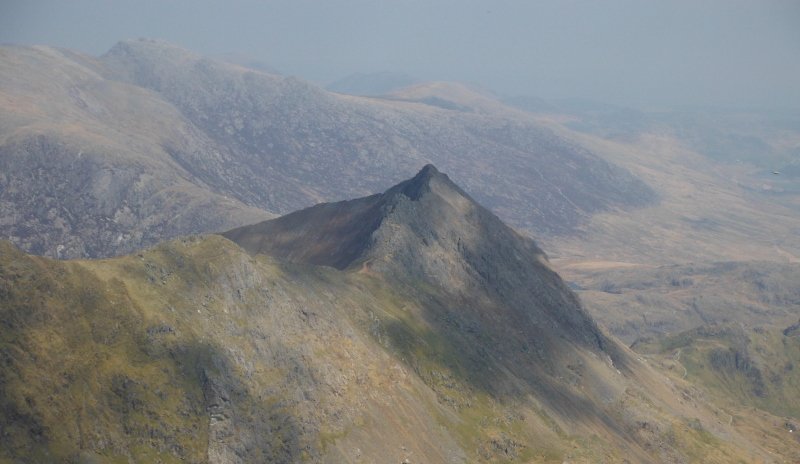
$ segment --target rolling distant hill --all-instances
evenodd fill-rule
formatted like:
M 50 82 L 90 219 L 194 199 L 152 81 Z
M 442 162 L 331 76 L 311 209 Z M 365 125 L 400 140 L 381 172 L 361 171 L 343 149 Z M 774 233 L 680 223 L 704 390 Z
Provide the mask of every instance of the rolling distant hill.
M 333 92 L 352 95 L 371 96 L 376 96 L 384 94 L 398 88 L 414 84 L 418 81 L 407 74 L 399 72 L 379 72 L 377 73 L 358 73 L 347 76 L 326 86 L 326 90 Z

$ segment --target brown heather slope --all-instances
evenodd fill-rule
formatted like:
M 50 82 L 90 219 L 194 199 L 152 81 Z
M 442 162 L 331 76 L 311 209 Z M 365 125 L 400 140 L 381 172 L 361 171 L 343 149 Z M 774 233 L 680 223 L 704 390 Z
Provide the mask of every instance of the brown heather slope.
M 61 262 L 23 254 L 0 241 L 0 408 L 0 460 L 36 462 L 301 462 L 616 462 L 765 462 L 770 448 L 758 447 L 723 423 L 689 391 L 665 381 L 633 353 L 600 332 L 533 242 L 509 229 L 430 166 L 417 176 L 380 196 L 377 225 L 345 271 L 250 254 L 221 236 L 184 237 L 135 254 L 106 260 Z M 337 217 L 324 208 L 305 213 L 321 226 Z M 273 226 L 288 251 L 290 219 Z M 328 229 L 337 235 L 325 243 L 345 243 L 346 228 L 338 224 Z M 300 230 L 293 241 L 300 247 L 312 230 Z

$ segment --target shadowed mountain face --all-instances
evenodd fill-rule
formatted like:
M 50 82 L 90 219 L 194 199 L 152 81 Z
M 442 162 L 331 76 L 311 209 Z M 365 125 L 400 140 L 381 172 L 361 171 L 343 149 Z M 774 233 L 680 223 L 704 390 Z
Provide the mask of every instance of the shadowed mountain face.
M 384 190 L 432 162 L 445 169 L 485 205 L 517 228 L 538 235 L 567 234 L 594 213 L 610 208 L 643 206 L 656 200 L 653 191 L 626 171 L 608 163 L 536 122 L 534 116 L 495 103 L 491 112 L 470 109 L 481 97 L 442 90 L 442 86 L 415 88 L 413 98 L 417 103 L 333 94 L 298 79 L 267 74 L 207 58 L 158 40 L 121 41 L 100 59 L 49 47 L 1 47 L 0 59 L 0 234 L 26 251 L 61 258 L 114 256 L 181 234 L 225 229 L 283 214 L 324 201 L 360 197 Z M 458 96 L 457 110 L 424 103 Z
M 413 178 L 372 197 L 314 207 L 272 221 L 225 233 L 257 254 L 250 253 L 221 236 L 182 237 L 144 251 L 106 260 L 57 261 L 21 254 L 5 241 L 0 247 L 0 460 L 106 462 L 123 460 L 204 463 L 289 462 L 564 462 L 736 462 L 743 454 L 764 452 L 746 442 L 740 443 L 708 413 L 684 403 L 676 387 L 664 382 L 630 351 L 603 335 L 533 242 L 510 229 L 437 170 L 428 165 Z
M 482 318 L 487 315 L 479 309 L 486 306 L 501 308 L 504 316 L 536 332 L 544 332 L 553 324 L 561 326 L 563 333 L 597 348 L 602 348 L 604 339 L 596 325 L 583 311 L 578 301 L 547 263 L 547 258 L 532 240 L 507 227 L 492 213 L 478 204 L 444 174 L 428 164 L 413 178 L 387 190 L 384 194 L 331 204 L 322 204 L 269 221 L 228 231 L 222 234 L 249 251 L 283 257 L 296 262 L 387 274 L 402 282 L 430 281 Z M 534 300 L 539 314 L 529 311 Z M 536 333 L 540 337 L 549 338 L 545 333 Z

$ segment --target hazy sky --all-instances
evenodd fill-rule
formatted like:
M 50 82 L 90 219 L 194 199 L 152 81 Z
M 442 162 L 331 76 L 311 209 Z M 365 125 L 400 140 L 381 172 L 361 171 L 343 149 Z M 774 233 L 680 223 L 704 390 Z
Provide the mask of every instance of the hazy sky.
M 711 1 L 707 0 L 609 1 L 605 0 L 503 1 L 366 1 L 180 1 L 0 0 L 0 43 L 43 44 L 66 47 L 99 56 L 121 39 L 147 37 L 164 39 L 203 54 L 242 52 L 289 73 L 324 85 L 354 72 L 403 71 L 421 80 L 449 80 L 477 83 L 504 94 L 541 96 L 547 98 L 576 97 L 637 106 L 658 105 L 696 105 L 800 107 L 800 0 Z

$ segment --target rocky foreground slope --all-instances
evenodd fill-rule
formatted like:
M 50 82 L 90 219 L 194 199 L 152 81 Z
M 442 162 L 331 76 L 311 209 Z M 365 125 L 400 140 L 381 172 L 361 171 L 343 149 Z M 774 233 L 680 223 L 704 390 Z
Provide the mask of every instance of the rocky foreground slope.
M 221 230 L 283 214 L 324 201 L 358 197 L 382 191 L 432 162 L 448 170 L 475 197 L 517 228 L 538 235 L 564 234 L 598 211 L 652 204 L 657 196 L 642 181 L 538 123 L 532 115 L 504 106 L 490 114 L 470 107 L 446 108 L 425 103 L 337 95 L 298 79 L 267 74 L 204 57 L 168 43 L 152 40 L 125 40 L 99 58 L 48 47 L 0 46 L 0 235 L 27 252 L 58 258 L 108 257 L 128 253 L 161 240 L 187 234 Z
M 508 228 L 431 166 L 379 196 L 311 208 L 271 222 L 227 234 L 253 253 L 220 236 L 182 237 L 138 253 L 105 260 L 62 262 L 20 253 L 9 242 L 0 242 L 0 461 L 7 462 L 382 462 L 766 462 L 770 449 L 758 446 L 719 420 L 687 386 L 660 378 L 643 360 L 600 331 L 533 242 Z

